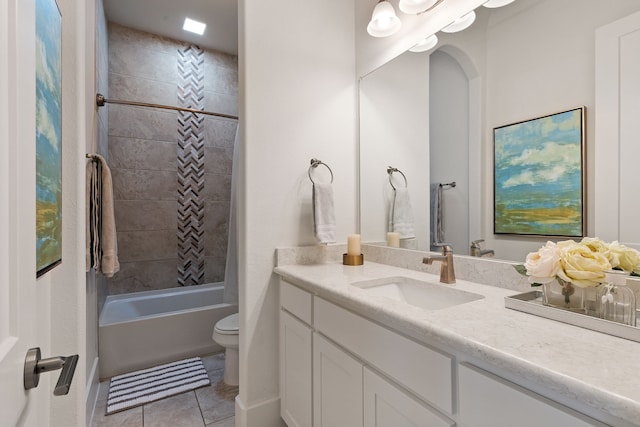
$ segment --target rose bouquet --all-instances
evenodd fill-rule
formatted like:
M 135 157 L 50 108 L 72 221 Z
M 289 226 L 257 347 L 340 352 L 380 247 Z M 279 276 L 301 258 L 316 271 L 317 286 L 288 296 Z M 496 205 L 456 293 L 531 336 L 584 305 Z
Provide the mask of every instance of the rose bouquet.
M 528 254 L 524 265 L 516 267 L 520 272 L 527 275 L 532 286 L 539 286 L 557 279 L 572 283 L 581 288 L 597 286 L 605 280 L 605 271 L 610 270 L 623 270 L 630 273 L 636 272 L 640 267 L 640 251 L 625 246 L 616 241 L 607 243 L 597 238 L 590 238 L 586 237 L 580 242 L 569 240 L 556 243 L 549 241 L 537 251 Z

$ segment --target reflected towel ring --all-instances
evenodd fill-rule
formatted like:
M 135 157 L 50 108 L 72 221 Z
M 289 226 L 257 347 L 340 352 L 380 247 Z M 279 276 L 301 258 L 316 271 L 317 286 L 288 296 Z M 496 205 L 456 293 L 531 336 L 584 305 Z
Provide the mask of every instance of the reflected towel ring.
M 330 167 L 325 163 L 317 159 L 313 158 L 312 158 L 310 162 L 311 165 L 308 170 L 308 175 L 312 183 L 314 184 L 316 183 L 313 179 L 311 175 L 311 172 L 312 168 L 316 168 L 320 165 L 324 165 L 329 171 L 331 175 L 331 179 L 330 183 L 333 183 L 333 179 L 334 179 L 333 173 Z
M 405 188 L 408 186 L 407 179 L 403 172 L 398 169 L 391 166 L 390 165 L 387 169 L 387 173 L 389 174 L 389 182 L 393 189 L 396 190 L 396 188 L 393 184 L 392 179 L 392 175 L 395 171 L 401 174 L 404 180 L 405 184 Z

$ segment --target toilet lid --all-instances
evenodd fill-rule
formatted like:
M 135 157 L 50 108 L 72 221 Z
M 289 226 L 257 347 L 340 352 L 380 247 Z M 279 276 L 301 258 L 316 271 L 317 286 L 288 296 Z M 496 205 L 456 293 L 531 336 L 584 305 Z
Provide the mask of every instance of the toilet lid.
M 224 334 L 237 334 L 239 330 L 239 320 L 238 313 L 235 313 L 224 318 L 218 321 L 215 326 L 215 330 L 219 333 Z

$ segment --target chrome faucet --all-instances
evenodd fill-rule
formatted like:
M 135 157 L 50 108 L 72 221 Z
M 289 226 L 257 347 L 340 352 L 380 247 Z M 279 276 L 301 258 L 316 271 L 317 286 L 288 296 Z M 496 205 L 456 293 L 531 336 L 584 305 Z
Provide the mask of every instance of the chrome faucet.
M 446 244 L 442 244 L 442 256 L 437 256 L 437 255 L 425 257 L 422 262 L 431 266 L 434 261 L 437 261 L 441 263 L 440 278 L 440 282 L 450 284 L 455 283 L 455 276 L 453 258 L 453 250 L 451 246 Z
M 479 239 L 471 242 L 470 251 L 470 255 L 476 257 L 491 256 L 495 255 L 494 250 L 490 249 L 482 250 L 481 247 L 480 243 L 485 241 L 483 239 Z

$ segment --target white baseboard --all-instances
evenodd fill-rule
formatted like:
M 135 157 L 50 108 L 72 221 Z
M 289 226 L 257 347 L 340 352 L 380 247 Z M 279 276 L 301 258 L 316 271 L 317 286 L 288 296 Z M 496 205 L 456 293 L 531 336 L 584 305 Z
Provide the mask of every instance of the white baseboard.
M 98 370 L 99 364 L 99 359 L 100 358 L 96 357 L 93 362 L 92 368 L 90 373 L 87 379 L 85 404 L 86 406 L 86 426 L 91 426 L 91 422 L 93 418 L 94 413 L 98 397 L 99 389 L 99 374 Z
M 279 397 L 257 403 L 249 407 L 242 402 L 239 395 L 235 398 L 236 406 L 236 415 L 235 417 L 236 427 L 286 427 L 286 425 L 280 416 L 280 399 Z

